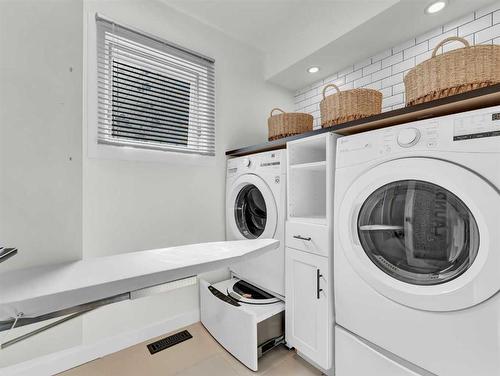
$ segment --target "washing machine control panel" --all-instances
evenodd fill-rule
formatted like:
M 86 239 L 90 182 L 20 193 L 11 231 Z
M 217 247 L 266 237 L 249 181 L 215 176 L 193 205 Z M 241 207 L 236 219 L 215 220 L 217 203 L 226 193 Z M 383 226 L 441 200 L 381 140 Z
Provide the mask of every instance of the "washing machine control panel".
M 251 155 L 229 159 L 227 162 L 227 175 L 228 177 L 240 174 L 247 173 L 271 172 L 280 175 L 280 171 L 285 169 L 283 157 L 284 155 L 284 151 L 274 151 L 270 152 L 267 152 Z

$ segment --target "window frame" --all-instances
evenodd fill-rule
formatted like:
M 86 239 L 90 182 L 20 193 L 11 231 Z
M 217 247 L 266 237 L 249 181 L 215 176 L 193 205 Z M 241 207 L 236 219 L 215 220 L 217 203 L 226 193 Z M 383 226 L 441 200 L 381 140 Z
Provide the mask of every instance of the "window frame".
M 216 116 L 214 112 L 214 155 L 199 154 L 191 152 L 177 151 L 170 147 L 165 148 L 152 146 L 147 148 L 138 147 L 119 143 L 106 143 L 98 141 L 99 125 L 98 93 L 97 46 L 98 42 L 97 23 L 97 18 L 101 18 L 110 22 L 116 22 L 97 13 L 88 13 L 85 25 L 86 29 L 84 35 L 84 54 L 85 58 L 84 81 L 84 121 L 87 125 L 84 129 L 84 139 L 86 143 L 87 154 L 89 158 L 98 159 L 113 159 L 133 161 L 158 162 L 164 162 L 176 164 L 209 165 L 214 165 L 219 154 L 218 149 L 219 144 L 216 137 L 217 131 Z M 157 37 L 129 26 L 123 22 L 117 22 L 118 25 L 152 38 L 162 40 Z M 172 44 L 175 47 L 215 62 L 214 60 L 194 52 Z M 214 111 L 216 111 L 215 92 L 215 86 L 213 90 Z M 195 130 L 188 126 L 188 132 L 190 136 Z M 190 142 L 196 142 L 196 137 L 190 138 Z

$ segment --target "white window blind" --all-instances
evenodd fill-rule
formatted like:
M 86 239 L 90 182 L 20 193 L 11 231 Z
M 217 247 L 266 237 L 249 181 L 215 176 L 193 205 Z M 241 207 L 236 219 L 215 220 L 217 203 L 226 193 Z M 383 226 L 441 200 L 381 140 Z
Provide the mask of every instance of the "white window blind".
M 213 60 L 183 48 L 96 15 L 97 35 L 98 143 L 180 152 L 210 156 L 215 155 L 215 72 Z

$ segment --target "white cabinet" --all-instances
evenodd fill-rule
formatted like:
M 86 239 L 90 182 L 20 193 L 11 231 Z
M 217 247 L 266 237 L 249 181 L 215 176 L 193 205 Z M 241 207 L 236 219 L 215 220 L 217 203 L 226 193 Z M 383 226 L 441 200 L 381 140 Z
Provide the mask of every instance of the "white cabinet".
M 287 143 L 287 218 L 285 242 L 286 247 L 285 256 L 286 334 L 287 344 L 328 374 L 332 372 L 333 362 L 333 336 L 334 326 L 333 303 L 333 276 L 331 272 L 333 265 L 333 188 L 334 180 L 336 135 L 330 132 Z
M 330 368 L 332 356 L 332 315 L 331 302 L 332 282 L 330 276 L 330 266 L 328 262 L 328 258 L 293 249 L 286 248 L 286 319 L 287 339 L 288 345 L 294 347 L 308 358 L 324 369 Z

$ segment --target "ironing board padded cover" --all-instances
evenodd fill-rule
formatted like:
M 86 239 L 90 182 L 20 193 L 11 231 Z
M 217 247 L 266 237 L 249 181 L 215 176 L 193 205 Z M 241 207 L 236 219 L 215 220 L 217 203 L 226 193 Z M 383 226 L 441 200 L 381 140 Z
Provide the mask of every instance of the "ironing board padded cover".
M 21 312 L 27 317 L 34 317 L 136 290 L 196 275 L 200 273 L 225 267 L 250 257 L 254 257 L 270 250 L 278 248 L 280 241 L 269 239 L 256 239 L 196 244 L 85 259 L 80 261 L 10 271 L 2 273 L 0 268 L 0 321 L 9 320 Z

